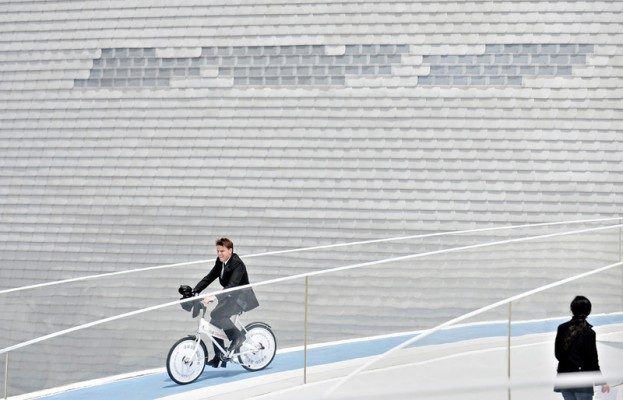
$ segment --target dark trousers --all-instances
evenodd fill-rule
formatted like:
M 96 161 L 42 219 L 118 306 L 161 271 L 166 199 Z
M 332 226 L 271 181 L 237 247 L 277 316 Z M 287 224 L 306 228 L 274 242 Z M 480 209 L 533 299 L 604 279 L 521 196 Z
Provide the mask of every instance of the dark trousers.
M 217 306 L 212 311 L 210 315 L 211 317 L 211 322 L 216 326 L 224 330 L 229 340 L 234 339 L 239 333 L 239 331 L 231 319 L 231 317 L 243 311 L 236 301 L 231 297 L 226 297 L 221 300 L 219 300 Z
M 217 305 L 212 311 L 210 315 L 212 324 L 224 330 L 225 333 L 230 341 L 240 334 L 239 330 L 232 321 L 231 317 L 243 311 L 236 301 L 231 297 L 226 297 L 220 300 L 219 300 Z M 214 347 L 215 353 L 218 357 L 220 355 L 220 351 L 215 344 Z M 216 341 L 224 348 L 224 343 L 219 339 Z

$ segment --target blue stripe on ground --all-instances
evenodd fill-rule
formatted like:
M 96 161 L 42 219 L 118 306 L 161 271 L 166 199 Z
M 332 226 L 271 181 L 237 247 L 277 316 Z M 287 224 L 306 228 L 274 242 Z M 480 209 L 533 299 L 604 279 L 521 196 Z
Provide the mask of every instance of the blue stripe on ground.
M 179 385 L 170 380 L 166 372 L 130 378 L 85 388 L 78 389 L 38 398 L 48 400 L 117 400 L 121 399 L 146 400 L 173 395 L 193 390 L 242 380 L 247 378 L 294 370 L 303 368 L 304 358 L 303 350 L 277 354 L 271 365 L 262 371 L 250 372 L 238 365 L 230 363 L 226 369 L 214 369 L 207 365 L 203 373 L 195 382 L 185 385 Z M 413 337 L 413 335 L 402 335 L 368 340 L 342 343 L 307 349 L 307 367 L 315 366 L 381 354 Z M 412 347 L 449 343 L 472 339 L 507 336 L 507 322 L 499 322 L 448 328 L 414 343 Z M 512 336 L 517 337 L 532 334 L 550 333 L 555 332 L 558 325 L 569 318 L 563 319 L 515 323 L 512 327 Z M 623 323 L 623 314 L 595 316 L 590 318 L 590 323 L 596 326 Z

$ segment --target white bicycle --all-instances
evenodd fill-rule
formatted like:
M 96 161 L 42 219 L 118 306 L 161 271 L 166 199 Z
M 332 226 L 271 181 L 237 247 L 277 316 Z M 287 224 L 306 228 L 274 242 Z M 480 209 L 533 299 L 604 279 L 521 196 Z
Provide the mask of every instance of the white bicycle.
M 275 356 L 277 347 L 276 338 L 269 325 L 263 322 L 253 322 L 245 326 L 241 321 L 241 312 L 235 316 L 233 322 L 247 336 L 245 341 L 237 350 L 229 350 L 221 346 L 215 338 L 227 341 L 227 336 L 223 330 L 209 323 L 205 318 L 207 308 L 198 297 L 196 300 L 182 304 L 183 308 L 192 311 L 193 317 L 198 317 L 198 327 L 196 333 L 180 339 L 173 345 L 168 354 L 166 364 L 168 374 L 171 379 L 178 384 L 188 384 L 194 382 L 203 372 L 209 357 L 208 351 L 204 337 L 208 338 L 213 344 L 219 348 L 221 355 L 221 361 L 237 363 L 249 371 L 259 371 L 269 366 Z

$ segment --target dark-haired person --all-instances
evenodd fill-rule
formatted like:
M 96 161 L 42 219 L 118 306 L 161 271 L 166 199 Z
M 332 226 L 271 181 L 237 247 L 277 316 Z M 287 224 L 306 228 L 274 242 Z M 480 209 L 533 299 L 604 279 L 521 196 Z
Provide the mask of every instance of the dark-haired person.
M 592 306 L 588 298 L 581 296 L 576 296 L 571 303 L 570 307 L 573 317 L 568 321 L 558 326 L 555 342 L 555 356 L 558 361 L 558 374 L 587 372 L 600 373 L 596 343 L 596 334 L 592 327 L 586 320 L 591 311 Z M 591 400 L 594 394 L 593 385 L 583 387 L 569 387 L 555 388 L 555 391 L 560 392 L 565 400 Z M 599 383 L 601 387 L 601 391 L 605 393 L 611 391 L 607 383 Z
M 231 320 L 231 316 L 256 308 L 259 304 L 251 287 L 218 295 L 209 295 L 204 298 L 204 304 L 217 300 L 218 304 L 211 312 L 211 323 L 224 331 L 231 343 L 229 349 L 235 350 L 243 344 L 246 338 L 244 333 L 239 330 Z M 227 289 L 250 284 L 245 264 L 234 251 L 234 243 L 228 238 L 216 239 L 216 248 L 217 258 L 213 267 L 208 274 L 195 285 L 194 290 L 198 294 L 218 278 L 223 289 Z M 226 368 L 226 362 L 221 362 L 220 351 L 214 344 L 215 356 L 207 363 L 215 368 L 221 366 Z M 216 339 L 223 348 L 225 343 L 220 339 Z

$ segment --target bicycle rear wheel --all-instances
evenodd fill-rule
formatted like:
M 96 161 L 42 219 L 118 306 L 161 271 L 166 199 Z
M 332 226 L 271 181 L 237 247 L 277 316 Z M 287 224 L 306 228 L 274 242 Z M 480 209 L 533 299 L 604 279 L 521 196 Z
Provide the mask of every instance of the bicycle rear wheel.
M 267 324 L 259 322 L 255 322 L 246 326 L 246 340 L 239 350 L 241 354 L 237 357 L 239 362 L 246 370 L 252 371 L 256 371 L 264 369 L 271 363 L 275 356 L 277 347 L 276 339 L 271 329 Z
M 194 336 L 188 336 L 177 341 L 171 348 L 167 357 L 166 365 L 168 374 L 171 379 L 178 384 L 187 384 L 193 382 L 203 373 L 206 363 L 206 358 L 208 354 L 207 349 L 203 341 L 197 342 Z

